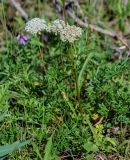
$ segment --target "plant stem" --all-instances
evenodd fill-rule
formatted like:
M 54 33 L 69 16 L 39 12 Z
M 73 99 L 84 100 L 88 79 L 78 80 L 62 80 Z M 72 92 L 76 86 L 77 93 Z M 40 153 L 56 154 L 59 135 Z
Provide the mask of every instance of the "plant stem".
M 99 145 L 96 133 L 95 134 L 95 129 L 92 125 L 89 119 L 89 116 L 86 116 L 86 121 L 88 125 L 89 126 L 91 131 L 93 135 L 93 137 L 97 146 Z
M 60 57 L 62 66 L 63 74 L 64 72 L 64 59 L 62 51 L 62 46 L 61 48 L 62 44 L 60 41 L 59 45 L 60 51 Z
M 67 18 L 65 5 L 65 0 L 62 0 L 63 6 L 63 11 L 64 21 L 66 25 L 67 23 Z
M 65 101 L 70 108 L 73 113 L 74 116 L 76 116 L 76 112 L 74 107 L 73 106 L 73 105 L 69 99 L 66 95 L 64 91 L 62 91 L 62 90 L 58 84 L 58 81 L 56 79 L 58 88 L 62 95 Z
M 76 68 L 75 59 L 74 58 L 76 57 L 74 57 L 76 53 L 75 52 L 75 48 L 73 44 L 71 47 L 71 56 L 70 54 L 71 57 L 73 70 L 75 78 L 75 92 L 76 90 L 75 97 L 76 97 L 78 102 L 78 106 L 80 106 L 80 95 L 78 83 L 78 76 Z

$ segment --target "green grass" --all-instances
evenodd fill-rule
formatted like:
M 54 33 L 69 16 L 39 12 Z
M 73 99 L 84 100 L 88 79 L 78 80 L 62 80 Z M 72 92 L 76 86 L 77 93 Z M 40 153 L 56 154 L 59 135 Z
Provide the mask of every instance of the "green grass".
M 23 148 L 8 155 L 8 159 L 24 159 L 28 160 L 35 159 L 53 160 L 64 159 L 77 159 L 83 157 L 88 160 L 93 158 L 93 153 L 97 154 L 102 153 L 107 155 L 112 154 L 117 154 L 120 159 L 129 160 L 130 158 L 130 140 L 129 142 L 130 132 L 129 128 L 130 124 L 130 59 L 124 56 L 122 59 L 112 59 L 113 52 L 109 46 L 112 44 L 111 39 L 102 36 L 84 29 L 82 36 L 75 44 L 76 50 L 76 54 L 74 58 L 78 79 L 80 95 L 80 105 L 77 101 L 75 85 L 75 75 L 73 71 L 73 64 L 70 58 L 70 49 L 67 43 L 63 44 L 59 43 L 59 39 L 50 37 L 46 45 L 36 37 L 31 37 L 30 41 L 24 46 L 19 45 L 15 38 L 16 29 L 11 36 L 7 34 L 8 38 L 5 40 L 5 44 L 0 55 L 0 115 L 3 115 L 6 111 L 7 115 L 0 122 L 0 145 L 12 144 L 16 141 L 20 141 L 22 142 L 32 138 L 31 143 Z M 113 15 L 119 12 L 121 16 L 118 20 L 124 16 L 120 10 L 119 3 L 117 9 L 115 2 L 112 6 L 111 1 L 106 9 L 114 11 Z M 86 5 L 81 4 L 81 7 L 86 11 L 88 15 L 93 16 L 94 3 Z M 100 20 L 107 14 L 103 5 L 100 9 L 103 10 L 98 16 Z M 24 26 L 24 21 L 18 17 L 14 22 L 14 27 L 20 23 Z M 118 132 L 114 133 L 112 130 L 119 126 Z M 93 118 L 93 114 L 98 114 L 98 118 L 94 120 Z M 103 39 L 107 47 L 106 48 L 101 45 Z M 95 125 L 102 117 L 103 119 L 98 126 Z M 129 15 L 129 11 L 125 16 L 126 17 Z M 7 7 L 5 3 L 3 7 Z M 118 29 L 121 28 L 117 24 Z M 86 35 L 88 40 L 86 43 Z

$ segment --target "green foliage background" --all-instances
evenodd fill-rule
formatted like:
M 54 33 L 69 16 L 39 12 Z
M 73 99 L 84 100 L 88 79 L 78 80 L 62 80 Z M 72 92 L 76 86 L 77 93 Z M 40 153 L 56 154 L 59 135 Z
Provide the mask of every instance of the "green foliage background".
M 7 36 L 0 57 L 0 114 L 3 114 L 5 110 L 8 113 L 6 117 L 0 124 L 0 144 L 3 145 L 12 143 L 18 140 L 23 141 L 32 138 L 32 142 L 26 147 L 9 155 L 9 159 L 43 159 L 47 160 L 54 159 L 61 159 L 65 154 L 71 159 L 76 159 L 87 156 L 92 159 L 93 153 L 118 154 L 119 158 L 130 159 L 130 142 L 129 144 L 130 132 L 130 61 L 128 56 L 123 56 L 121 59 L 117 58 L 113 58 L 114 53 L 111 47 L 113 43 L 109 37 L 92 32 L 87 29 L 83 29 L 82 37 L 75 43 L 76 51 L 76 55 L 75 59 L 77 72 L 79 75 L 86 59 L 92 54 L 83 71 L 83 78 L 81 90 L 80 100 L 82 111 L 76 106 L 74 84 L 75 78 L 72 72 L 72 64 L 69 55 L 69 46 L 67 43 L 63 44 L 59 43 L 59 39 L 47 35 L 49 40 L 45 43 L 36 37 L 31 37 L 30 41 L 24 46 L 19 45 L 15 38 L 16 32 L 19 34 L 25 23 L 21 17 L 15 17 L 13 21 L 13 30 L 11 35 L 7 32 Z M 125 27 L 125 21 L 130 15 L 130 4 L 126 8 L 121 6 L 121 1 L 110 1 L 105 1 L 105 5 L 97 1 L 91 2 L 86 4 L 82 2 L 81 6 L 84 10 L 87 16 L 94 21 L 94 15 L 96 14 L 96 20 L 102 27 L 111 28 L 105 25 L 110 19 L 115 19 L 117 23 L 113 27 L 126 33 L 128 32 Z M 93 114 L 97 114 L 103 119 L 101 128 L 96 128 L 95 125 L 99 120 L 93 120 Z M 118 133 L 114 134 L 110 129 L 119 127 Z M 36 12 L 27 8 L 32 18 Z M 6 2 L 3 2 L 5 11 L 8 6 Z M 35 6 L 40 7 L 41 1 Z M 43 4 L 48 7 L 47 1 Z M 115 43 L 120 46 L 120 41 Z M 104 23 L 97 20 L 104 20 Z M 26 2 L 24 6 L 28 7 Z M 56 16 L 50 18 L 53 20 Z M 64 96 L 68 97 L 67 101 Z M 68 17 L 68 21 L 72 22 Z M 98 138 L 95 139 L 95 134 Z M 44 17 L 42 13 L 40 16 Z M 45 18 L 49 21 L 48 17 Z M 4 12 L 7 18 L 6 12 Z

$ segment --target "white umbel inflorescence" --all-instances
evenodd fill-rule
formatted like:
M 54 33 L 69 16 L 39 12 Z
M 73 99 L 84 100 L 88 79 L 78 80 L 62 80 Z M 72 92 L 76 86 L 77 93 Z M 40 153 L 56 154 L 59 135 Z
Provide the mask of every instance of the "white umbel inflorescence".
M 44 30 L 45 30 L 50 33 L 52 33 L 56 35 L 60 34 L 60 38 L 63 42 L 68 41 L 70 43 L 74 43 L 74 42 L 77 38 L 81 36 L 82 32 L 82 29 L 80 27 L 76 27 L 75 25 L 70 26 L 69 24 L 64 24 L 66 23 L 62 20 L 56 19 L 56 20 L 52 22 L 47 25 L 45 21 L 46 20 L 43 20 L 39 18 L 35 18 L 33 19 L 28 22 L 27 23 L 25 29 L 27 32 L 31 32 L 32 34 L 36 34 Z
M 33 19 L 27 22 L 26 25 L 25 29 L 28 33 L 29 32 L 33 34 L 36 34 L 40 32 L 45 29 L 46 29 L 47 26 L 45 20 L 38 18 L 33 18 Z
M 74 43 L 74 42 L 77 38 L 81 36 L 82 32 L 82 29 L 79 27 L 77 27 L 73 25 L 73 26 L 68 25 L 63 29 L 62 29 L 60 33 L 60 37 L 62 41 L 68 41 L 70 43 Z
M 62 20 L 57 19 L 57 20 L 54 21 L 48 25 L 47 30 L 48 32 L 53 33 L 56 35 L 58 34 L 60 35 L 60 39 L 64 42 L 64 41 L 68 41 L 70 43 L 74 43 L 74 42 L 77 38 L 81 36 L 82 32 L 82 29 L 79 27 L 74 26 L 76 25 L 71 26 L 68 24 L 64 24 L 66 23 Z
M 54 33 L 56 35 L 62 31 L 66 26 L 64 21 L 62 20 L 56 19 L 56 20 L 50 23 L 47 28 L 47 31 L 50 32 Z

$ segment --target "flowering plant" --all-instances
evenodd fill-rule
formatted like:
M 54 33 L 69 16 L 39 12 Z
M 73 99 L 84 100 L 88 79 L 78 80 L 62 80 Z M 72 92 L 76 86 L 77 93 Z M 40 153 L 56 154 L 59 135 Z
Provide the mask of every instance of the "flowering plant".
M 69 57 L 71 61 L 72 65 L 72 71 L 75 77 L 75 98 L 77 105 L 80 105 L 80 91 L 78 83 L 78 76 L 76 68 L 76 64 L 75 60 L 76 54 L 75 50 L 76 51 L 74 43 L 77 39 L 77 38 L 81 37 L 82 33 L 82 29 L 81 28 L 74 25 L 70 25 L 64 21 L 62 20 L 57 19 L 49 23 L 48 23 L 43 19 L 38 18 L 34 18 L 26 23 L 25 31 L 35 35 L 37 35 L 44 31 L 50 34 L 61 37 L 60 38 L 60 43 L 68 42 L 71 45 L 67 45 L 70 46 L 66 48 L 69 48 L 70 57 Z M 60 46 L 61 48 L 61 45 Z
M 43 32 L 41 31 L 46 31 L 50 33 L 52 33 L 56 35 L 58 35 L 59 33 L 61 41 L 66 42 L 64 41 L 68 41 L 70 43 L 74 43 L 74 42 L 77 38 L 81 36 L 82 32 L 82 29 L 80 27 L 76 27 L 75 25 L 70 26 L 69 24 L 64 24 L 66 23 L 62 20 L 60 20 L 58 19 L 48 24 L 47 24 L 45 20 L 39 18 L 35 18 L 33 19 L 28 22 L 27 23 L 25 29 L 26 32 L 29 32 L 36 35 L 37 34 Z
M 30 39 L 29 36 L 25 35 L 18 35 L 17 37 L 16 35 L 16 40 L 20 42 L 19 43 L 22 45 L 25 45 L 28 40 Z

